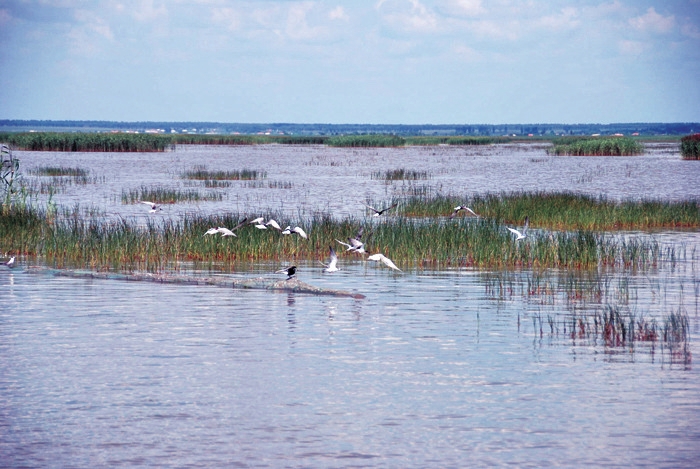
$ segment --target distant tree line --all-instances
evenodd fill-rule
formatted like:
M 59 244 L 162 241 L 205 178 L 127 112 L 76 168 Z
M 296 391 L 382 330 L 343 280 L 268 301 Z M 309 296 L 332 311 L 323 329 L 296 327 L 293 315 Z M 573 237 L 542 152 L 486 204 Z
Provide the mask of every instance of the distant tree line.
M 609 135 L 615 134 L 652 136 L 657 135 L 679 136 L 700 132 L 700 123 L 658 123 L 562 124 L 551 123 L 533 124 L 443 124 L 439 125 L 375 124 L 271 123 L 172 122 L 145 121 L 141 122 L 53 120 L 0 120 L 0 131 L 19 132 L 33 131 L 86 132 L 130 131 L 143 133 L 148 132 L 175 134 L 253 134 L 326 136 L 364 134 L 389 134 L 401 136 L 500 136 L 509 135 L 522 136 Z

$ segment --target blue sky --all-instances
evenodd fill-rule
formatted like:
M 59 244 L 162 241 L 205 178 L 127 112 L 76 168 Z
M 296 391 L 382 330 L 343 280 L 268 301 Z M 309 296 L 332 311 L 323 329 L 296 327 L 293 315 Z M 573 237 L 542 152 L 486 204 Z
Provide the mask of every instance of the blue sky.
M 197 1 L 119 0 L 94 1 L 52 0 L 0 1 L 0 119 L 263 122 L 409 124 L 679 122 L 700 121 L 700 0 L 677 1 L 611 0 L 581 1 L 495 0 L 253 1 L 201 0 Z

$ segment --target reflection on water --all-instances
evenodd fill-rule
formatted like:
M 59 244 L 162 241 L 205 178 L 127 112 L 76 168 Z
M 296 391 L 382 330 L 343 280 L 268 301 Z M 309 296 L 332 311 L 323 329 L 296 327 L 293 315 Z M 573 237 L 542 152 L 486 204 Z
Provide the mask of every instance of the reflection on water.
M 258 290 L 55 277 L 28 273 L 22 267 L 0 270 L 0 462 L 7 467 L 131 467 L 136 466 L 257 467 L 349 467 L 618 466 L 695 467 L 700 459 L 700 380 L 692 359 L 700 333 L 700 234 L 689 231 L 646 234 L 665 246 L 676 246 L 682 257 L 646 271 L 488 271 L 464 269 L 394 273 L 375 264 L 340 255 L 341 272 L 326 274 L 318 263 L 300 263 L 298 278 L 317 286 L 365 293 L 365 300 Z M 387 199 L 402 186 L 371 179 L 372 171 L 403 168 L 427 170 L 433 176 L 426 184 L 461 193 L 523 189 L 530 190 L 573 189 L 620 198 L 658 197 L 667 199 L 697 197 L 697 162 L 681 162 L 675 153 L 657 151 L 638 158 L 549 158 L 542 146 L 354 150 L 272 145 L 248 148 L 186 147 L 160 155 L 21 153 L 23 169 L 47 164 L 86 167 L 108 182 L 97 186 L 70 186 L 54 197 L 59 204 L 93 204 L 108 212 L 143 217 L 142 207 L 120 204 L 120 190 L 148 183 L 180 185 L 180 172 L 204 161 L 209 169 L 262 169 L 274 180 L 293 182 L 293 188 L 229 188 L 223 202 L 172 205 L 165 212 L 235 210 L 255 212 L 268 208 L 292 215 L 321 208 L 360 217 L 364 197 Z M 688 319 L 687 349 L 680 351 L 662 339 L 605 336 L 605 320 L 613 310 L 627 324 L 656 324 L 660 334 L 672 314 L 681 313 Z M 235 276 L 272 275 L 277 266 L 264 263 L 237 267 Z

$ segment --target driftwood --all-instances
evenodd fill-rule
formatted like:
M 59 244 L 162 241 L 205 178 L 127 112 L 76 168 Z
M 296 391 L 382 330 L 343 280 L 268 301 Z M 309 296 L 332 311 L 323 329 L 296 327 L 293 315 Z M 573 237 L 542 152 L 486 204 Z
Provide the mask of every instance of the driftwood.
M 364 299 L 365 295 L 342 290 L 325 289 L 308 284 L 296 278 L 280 280 L 261 277 L 241 279 L 218 277 L 196 277 L 166 274 L 136 273 L 128 274 L 124 273 L 100 272 L 84 270 L 56 269 L 41 267 L 32 267 L 28 271 L 34 273 L 45 273 L 50 275 L 77 278 L 103 279 L 129 281 L 141 281 L 159 283 L 195 285 L 210 285 L 228 288 L 260 289 L 342 297 L 349 297 L 357 299 Z

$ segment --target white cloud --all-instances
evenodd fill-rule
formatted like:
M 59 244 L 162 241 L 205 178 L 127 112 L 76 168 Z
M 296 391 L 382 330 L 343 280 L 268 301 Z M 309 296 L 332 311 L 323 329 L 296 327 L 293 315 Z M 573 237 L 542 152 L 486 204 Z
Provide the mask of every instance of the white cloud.
M 630 25 L 636 29 L 647 32 L 662 33 L 667 33 L 672 30 L 675 24 L 675 19 L 673 15 L 665 16 L 658 14 L 653 7 L 650 7 L 644 15 L 629 19 Z
M 485 13 L 486 11 L 482 5 L 482 0 L 446 0 L 443 2 L 443 8 L 449 13 L 458 16 L 462 16 L 473 17 Z
M 411 32 L 432 32 L 438 30 L 438 18 L 435 13 L 425 6 L 418 0 L 380 0 L 376 7 L 383 15 L 384 20 L 395 29 Z
M 580 24 L 578 8 L 573 7 L 568 7 L 555 14 L 542 17 L 538 22 L 539 25 L 553 30 L 568 30 L 577 28 Z
M 229 30 L 234 31 L 239 29 L 241 25 L 241 16 L 236 9 L 230 8 L 224 7 L 226 8 L 216 8 L 212 10 L 212 20 L 217 23 L 221 23 L 225 25 Z
M 330 11 L 328 15 L 329 19 L 334 20 L 348 20 L 349 18 L 345 10 L 342 6 L 337 6 L 337 7 Z
M 618 43 L 618 48 L 621 53 L 627 55 L 631 55 L 636 56 L 641 54 L 648 48 L 643 42 L 630 40 L 619 40 Z
M 681 28 L 681 33 L 685 36 L 694 39 L 700 39 L 700 29 L 697 25 L 690 23 L 685 23 Z

